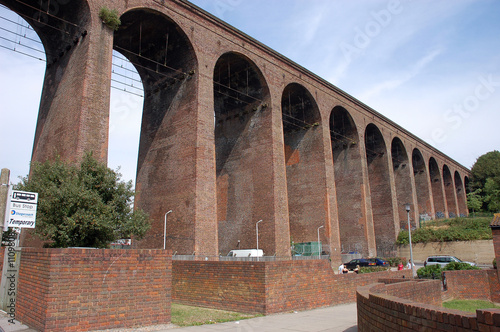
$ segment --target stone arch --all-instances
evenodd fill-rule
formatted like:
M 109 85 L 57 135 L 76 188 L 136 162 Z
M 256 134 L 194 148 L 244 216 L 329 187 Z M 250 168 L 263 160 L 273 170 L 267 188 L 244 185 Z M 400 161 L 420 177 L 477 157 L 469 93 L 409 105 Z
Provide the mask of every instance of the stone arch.
M 451 218 L 457 217 L 457 208 L 455 196 L 455 188 L 454 183 L 449 167 L 445 164 L 443 167 L 443 180 L 445 192 L 447 207 L 448 213 L 448 217 Z
M 366 235 L 366 219 L 363 195 L 363 182 L 362 161 L 359 146 L 359 136 L 356 125 L 353 119 L 347 110 L 340 106 L 335 106 L 331 112 L 329 121 L 334 170 L 335 185 L 337 197 L 339 220 L 339 229 L 342 252 L 358 252 L 364 255 L 368 255 L 368 245 Z
M 273 249 L 270 242 L 265 240 L 268 233 L 264 231 L 271 223 L 265 212 L 267 204 L 271 203 L 265 199 L 266 186 L 270 184 L 271 170 L 261 166 L 266 163 L 266 156 L 262 150 L 261 135 L 266 123 L 263 119 L 264 106 L 269 98 L 269 91 L 266 83 L 258 67 L 247 57 L 238 53 L 231 52 L 222 55 L 218 60 L 214 68 L 214 92 L 216 172 L 217 194 L 217 211 L 219 246 L 219 252 L 224 255 L 232 249 L 255 248 L 256 244 L 256 222 L 261 219 L 265 221 L 260 226 L 260 242 L 265 254 L 272 254 Z
M 412 154 L 412 161 L 416 192 L 417 195 L 418 209 L 420 217 L 427 218 L 433 216 L 431 203 L 429 193 L 429 180 L 428 180 L 426 164 L 422 155 L 419 149 L 414 148 Z M 414 224 L 413 227 L 417 227 Z
M 166 236 L 166 248 L 181 254 L 192 254 L 196 248 L 195 230 L 195 211 L 185 206 L 195 206 L 195 183 L 181 180 L 194 177 L 196 162 L 193 150 L 196 140 L 196 127 L 192 125 L 196 120 L 196 115 L 193 111 L 197 96 L 197 59 L 193 48 L 187 36 L 173 20 L 160 12 L 145 8 L 135 8 L 122 14 L 120 27 L 114 34 L 113 48 L 124 56 L 133 64 L 140 76 L 144 90 L 144 98 L 137 168 L 135 205 L 148 213 L 152 222 L 151 229 L 142 240 L 135 243 L 137 248 L 164 248 L 164 220 L 166 211 L 174 211 L 168 217 Z
M 455 189 L 456 193 L 459 216 L 464 217 L 468 215 L 468 212 L 466 202 L 466 191 L 459 172 L 455 171 L 454 175 Z
M 93 134 L 106 136 L 107 126 L 105 122 L 101 124 L 88 125 L 85 119 L 74 121 L 79 118 L 67 114 L 80 112 L 82 101 L 79 85 L 66 83 L 63 78 L 68 77 L 82 77 L 88 49 L 86 45 L 87 35 L 91 22 L 91 15 L 87 1 L 83 0 L 67 1 L 39 1 L 34 5 L 20 1 L 12 0 L 4 0 L 0 2 L 19 15 L 28 22 L 40 39 L 44 47 L 46 60 L 46 67 L 33 146 L 32 161 L 43 161 L 53 159 L 57 156 L 70 162 L 78 162 L 86 150 L 94 150 L 97 158 L 105 161 L 107 142 L 99 141 L 90 142 L 67 133 L 80 132 L 82 127 L 87 129 L 89 137 Z M 66 135 L 65 139 L 61 139 L 62 134 Z
M 443 182 L 440 170 L 437 162 L 433 156 L 429 160 L 429 173 L 433 197 L 435 213 L 435 218 L 440 219 L 445 218 L 447 212 L 443 192 Z
M 470 193 L 471 192 L 470 185 L 470 181 L 468 176 L 465 176 L 464 179 L 464 184 L 466 192 L 466 194 Z
M 396 189 L 399 227 L 402 229 L 407 228 L 407 213 L 404 204 L 413 202 L 413 196 L 412 189 L 410 168 L 408 155 L 405 147 L 400 138 L 394 137 L 392 141 L 391 148 L 392 163 Z
M 387 255 L 392 253 L 393 248 L 396 235 L 392 202 L 392 196 L 386 145 L 384 138 L 378 127 L 373 124 L 369 124 L 365 130 L 365 146 L 370 188 L 370 192 L 376 243 L 377 255 Z

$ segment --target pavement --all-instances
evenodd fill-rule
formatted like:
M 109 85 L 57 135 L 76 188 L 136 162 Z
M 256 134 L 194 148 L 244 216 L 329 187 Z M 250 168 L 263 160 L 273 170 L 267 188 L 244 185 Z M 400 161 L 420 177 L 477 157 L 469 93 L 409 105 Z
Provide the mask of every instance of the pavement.
M 112 332 L 130 332 L 134 331 L 141 332 L 151 331 L 160 332 L 216 332 L 220 331 L 227 332 L 284 332 L 288 331 L 299 332 L 353 332 L 358 331 L 357 326 L 357 316 L 356 303 L 348 304 L 303 311 L 270 315 L 237 321 L 215 324 L 209 324 L 200 326 L 184 327 L 178 327 L 173 324 L 132 329 L 121 329 L 105 330 Z M 16 321 L 12 324 L 8 322 L 9 318 L 5 312 L 0 311 L 0 332 L 36 332 L 36 331 Z

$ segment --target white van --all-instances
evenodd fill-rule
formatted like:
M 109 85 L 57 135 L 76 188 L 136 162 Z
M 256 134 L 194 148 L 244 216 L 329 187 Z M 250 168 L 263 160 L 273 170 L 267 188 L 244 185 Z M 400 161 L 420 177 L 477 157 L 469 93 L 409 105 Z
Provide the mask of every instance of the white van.
M 261 249 L 243 249 L 239 250 L 231 250 L 228 254 L 227 256 L 230 257 L 263 257 L 263 250 Z

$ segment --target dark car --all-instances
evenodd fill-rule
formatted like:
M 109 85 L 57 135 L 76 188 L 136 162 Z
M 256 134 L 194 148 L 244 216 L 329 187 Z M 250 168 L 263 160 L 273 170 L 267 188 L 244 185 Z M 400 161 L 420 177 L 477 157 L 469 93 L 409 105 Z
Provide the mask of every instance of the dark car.
M 378 258 L 369 258 L 371 259 L 367 259 L 369 260 L 376 263 L 376 266 L 380 266 L 389 267 L 390 265 L 388 261 Z
M 345 268 L 346 268 L 349 270 L 354 270 L 359 264 L 359 267 L 376 266 L 376 264 L 375 262 L 368 259 L 364 259 L 362 258 L 360 259 L 354 259 L 349 262 L 344 264 Z

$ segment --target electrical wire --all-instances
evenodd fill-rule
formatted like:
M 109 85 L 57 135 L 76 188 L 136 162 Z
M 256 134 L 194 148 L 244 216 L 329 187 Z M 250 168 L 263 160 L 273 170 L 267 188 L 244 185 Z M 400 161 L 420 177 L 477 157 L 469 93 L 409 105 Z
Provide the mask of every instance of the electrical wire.
M 121 88 L 111 85 L 111 88 L 130 94 L 140 97 L 144 97 L 143 95 L 132 92 L 125 89 L 126 88 Z
M 14 45 L 18 45 L 26 48 L 29 49 L 45 54 L 45 51 L 29 46 L 28 46 L 24 44 L 19 43 L 13 40 L 11 40 L 7 38 L 0 36 L 0 39 L 5 40 L 14 44 Z
M 123 51 L 140 58 L 167 69 L 187 76 L 187 73 L 151 59 L 143 56 L 140 54 L 115 45 L 115 49 Z M 126 61 L 137 67 L 147 70 L 168 78 L 178 79 L 148 67 L 135 62 L 131 62 L 129 59 L 113 54 L 113 58 Z M 241 91 L 235 89 L 216 81 L 211 77 L 205 76 L 213 81 L 214 85 L 217 85 L 238 94 L 262 103 L 262 100 Z M 285 116 L 297 122 L 305 124 L 303 127 L 294 122 L 283 119 L 283 122 L 293 125 L 301 129 L 306 129 L 313 125 L 301 119 L 299 119 L 285 113 L 281 113 Z M 46 13 L 20 1 L 15 0 L 31 8 L 74 26 L 80 28 L 78 25 L 48 13 Z M 246 101 L 214 89 L 215 93 L 231 98 L 243 103 L 250 105 L 251 103 Z M 132 84 L 128 84 L 115 79 L 110 80 L 114 82 L 136 90 L 143 91 L 143 89 L 137 87 Z M 44 51 L 16 42 L 0 36 L 0 38 L 35 51 L 45 53 Z M 112 69 L 112 74 L 140 83 L 143 81 L 116 72 Z M 331 134 L 352 141 L 357 141 L 357 140 L 330 129 Z M 0 45 L 2 47 L 43 61 L 45 60 L 23 52 Z M 1 28 L 3 30 L 41 44 L 41 42 L 34 39 L 29 38 L 18 33 Z M 12 23 L 34 31 L 29 25 L 25 26 L 1 16 L 0 18 Z M 135 93 L 124 88 L 123 89 L 112 85 L 112 88 L 142 97 L 142 95 Z M 112 65 L 136 75 L 136 71 L 113 63 Z M 64 33 L 69 34 L 69 32 L 60 29 L 43 22 L 39 22 Z M 380 155 L 374 150 L 367 148 L 367 144 L 365 144 L 365 151 Z M 249 69 L 247 68 L 235 73 L 235 75 Z M 405 162 L 408 160 L 398 160 L 393 157 L 395 161 Z M 22 17 L 27 15 L 19 14 Z
M 26 6 L 40 13 L 41 14 L 45 14 L 60 21 L 64 23 L 66 23 L 78 28 L 80 28 L 82 27 L 72 22 L 62 19 L 62 18 L 49 13 L 50 8 L 50 4 L 48 7 L 47 5 L 47 11 L 43 11 L 39 8 L 34 7 L 19 0 L 17 0 L 15 1 Z M 43 2 L 40 2 L 40 8 L 42 3 Z

